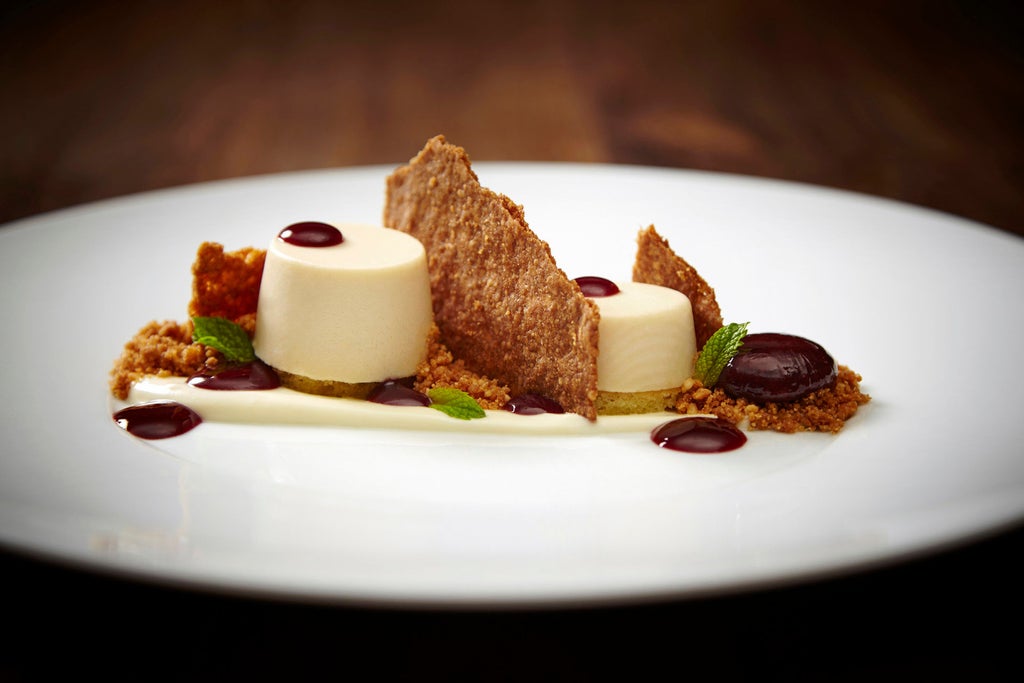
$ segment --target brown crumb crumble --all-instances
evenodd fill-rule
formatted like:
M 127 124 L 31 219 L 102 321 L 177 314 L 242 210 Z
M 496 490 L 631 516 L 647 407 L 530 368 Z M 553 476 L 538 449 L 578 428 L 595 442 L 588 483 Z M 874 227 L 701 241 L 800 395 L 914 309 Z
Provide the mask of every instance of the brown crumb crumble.
M 448 348 L 441 342 L 438 328 L 435 324 L 430 332 L 427 359 L 417 368 L 417 378 L 414 386 L 416 390 L 425 393 L 432 388 L 443 386 L 458 388 L 471 396 L 485 409 L 495 410 L 503 408 L 510 399 L 509 388 L 490 378 L 473 372 L 466 367 L 463 359 L 455 360 Z
M 834 386 L 811 394 L 798 401 L 790 403 L 768 403 L 762 406 L 751 403 L 743 399 L 734 399 L 727 396 L 722 389 L 707 389 L 696 379 L 687 380 L 676 403 L 676 410 L 683 414 L 712 414 L 738 425 L 745 421 L 751 430 L 770 430 L 787 433 L 803 431 L 839 432 L 846 421 L 856 413 L 859 407 L 870 400 L 870 396 L 860 391 L 861 376 L 847 367 L 839 364 L 837 379 Z
M 214 350 L 192 342 L 192 321 L 183 324 L 171 321 L 151 321 L 137 332 L 126 344 L 112 371 L 110 385 L 113 395 L 122 400 L 126 399 L 132 384 L 147 375 L 168 376 L 187 376 L 202 368 Z
M 182 323 L 171 321 L 151 321 L 141 328 L 125 345 L 121 356 L 117 359 L 111 372 L 110 388 L 113 395 L 120 400 L 126 400 L 132 384 L 146 376 L 170 377 L 174 376 L 187 377 L 200 370 L 216 368 L 223 360 L 223 355 L 215 349 L 192 341 L 193 326 L 191 320 Z M 243 315 L 236 322 L 251 335 L 255 326 L 255 315 Z

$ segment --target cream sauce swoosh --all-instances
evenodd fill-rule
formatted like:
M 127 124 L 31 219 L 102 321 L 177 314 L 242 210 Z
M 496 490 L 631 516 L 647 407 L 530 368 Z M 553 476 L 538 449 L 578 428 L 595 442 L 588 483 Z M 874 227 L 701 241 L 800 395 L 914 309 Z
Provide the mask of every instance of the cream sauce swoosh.
M 132 404 L 158 400 L 171 400 L 189 406 L 209 422 L 293 425 L 495 433 L 550 435 L 592 435 L 606 433 L 646 432 L 661 424 L 680 416 L 669 412 L 629 415 L 601 416 L 593 423 L 576 414 L 517 415 L 504 410 L 486 411 L 486 417 L 472 420 L 456 419 L 430 407 L 383 405 L 363 400 L 320 396 L 302 393 L 284 387 L 260 391 L 223 391 L 202 389 L 189 385 L 184 378 L 146 377 L 134 384 L 125 403 Z

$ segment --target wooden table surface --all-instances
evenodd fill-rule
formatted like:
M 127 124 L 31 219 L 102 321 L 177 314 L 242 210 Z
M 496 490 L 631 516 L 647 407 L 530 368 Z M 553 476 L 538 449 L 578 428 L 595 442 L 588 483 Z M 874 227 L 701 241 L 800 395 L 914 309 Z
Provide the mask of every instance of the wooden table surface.
M 43 0 L 0 9 L 0 222 L 94 200 L 207 180 L 315 168 L 404 162 L 436 132 L 465 147 L 475 160 L 550 160 L 654 165 L 755 175 L 848 189 L 922 205 L 1024 235 L 1024 50 L 1016 43 L 1024 24 L 1010 2 L 611 2 L 575 0 L 381 2 L 65 2 Z M 1001 680 L 1017 667 L 1008 632 L 994 627 L 992 612 L 1021 609 L 1021 531 L 1014 528 L 986 541 L 871 572 L 750 594 L 634 607 L 509 614 L 412 613 L 278 603 L 135 583 L 55 566 L 11 553 L 4 554 L 6 621 L 21 625 L 0 659 L 0 678 L 34 680 L 70 655 L 81 669 L 129 679 L 139 672 L 185 680 L 345 671 L 360 663 L 418 680 L 594 680 L 602 673 L 713 672 L 720 681 L 783 675 L 791 680 L 940 679 Z M 36 643 L 56 646 L 42 659 L 29 652 Z

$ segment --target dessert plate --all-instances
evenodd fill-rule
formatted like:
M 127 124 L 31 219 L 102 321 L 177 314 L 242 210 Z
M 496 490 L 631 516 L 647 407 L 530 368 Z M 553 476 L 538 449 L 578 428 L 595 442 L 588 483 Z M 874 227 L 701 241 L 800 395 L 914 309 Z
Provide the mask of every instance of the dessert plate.
M 785 331 L 815 339 L 864 377 L 863 388 L 874 397 L 839 435 L 752 433 L 746 447 L 731 453 L 703 457 L 657 449 L 645 431 L 570 436 L 418 431 L 402 428 L 397 408 L 394 430 L 205 423 L 183 437 L 155 442 L 136 441 L 113 424 L 107 372 L 125 341 L 149 319 L 183 320 L 190 291 L 190 265 L 199 242 L 262 246 L 283 226 L 300 220 L 379 221 L 389 165 L 230 180 L 143 194 L 58 211 L 14 223 L 0 230 L 0 304 L 6 331 L 0 339 L 3 451 L 0 463 L 0 542 L 10 549 L 140 579 L 281 598 L 405 606 L 505 606 L 609 603 L 737 591 L 863 569 L 955 544 L 1020 521 L 1024 514 L 1024 427 L 1018 415 L 1022 371 L 1001 349 L 1024 336 L 1024 240 L 956 217 L 863 195 L 783 182 L 678 170 L 574 164 L 478 163 L 480 181 L 525 206 L 527 219 L 569 276 L 629 277 L 636 233 L 651 222 L 715 287 L 727 321 L 750 322 L 751 331 Z

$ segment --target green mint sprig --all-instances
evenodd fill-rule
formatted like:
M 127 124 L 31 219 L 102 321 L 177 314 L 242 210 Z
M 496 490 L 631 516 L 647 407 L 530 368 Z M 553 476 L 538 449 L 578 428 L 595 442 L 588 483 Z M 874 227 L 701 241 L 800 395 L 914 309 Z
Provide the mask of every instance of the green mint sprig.
M 440 411 L 452 417 L 465 420 L 483 418 L 486 414 L 477 401 L 464 391 L 451 387 L 436 387 L 428 390 L 427 394 L 432 402 L 430 407 Z
M 749 323 L 730 323 L 716 331 L 706 342 L 698 357 L 695 367 L 695 377 L 706 387 L 711 388 L 718 380 L 720 374 L 742 345 L 742 340 L 746 336 Z
M 223 353 L 228 360 L 239 362 L 249 362 L 255 360 L 255 353 L 250 338 L 243 328 L 228 319 L 220 317 L 193 317 L 192 321 L 194 326 L 193 341 L 214 348 Z

